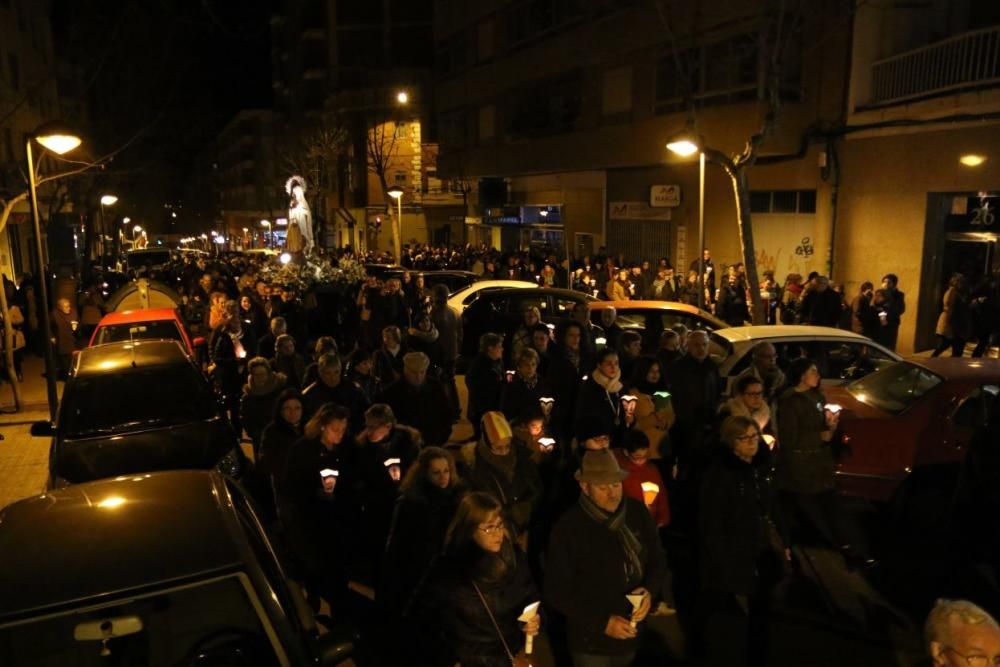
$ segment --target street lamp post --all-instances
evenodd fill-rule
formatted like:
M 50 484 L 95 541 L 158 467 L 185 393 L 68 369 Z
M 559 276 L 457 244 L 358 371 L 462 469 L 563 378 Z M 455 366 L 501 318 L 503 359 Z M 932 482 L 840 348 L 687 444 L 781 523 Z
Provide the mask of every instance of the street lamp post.
M 101 210 L 101 253 L 102 257 L 106 256 L 104 236 L 105 236 L 107 230 L 105 218 L 105 207 L 114 205 L 118 200 L 117 196 L 109 194 L 106 194 L 100 197 Z
M 394 245 L 395 261 L 401 264 L 401 210 L 402 198 L 404 191 L 398 186 L 393 186 L 387 189 L 387 194 L 395 200 L 397 205 L 397 215 L 394 220 L 393 229 Z
M 271 238 L 271 224 L 269 220 L 261 220 L 261 226 L 265 227 L 266 231 L 265 244 L 266 247 L 273 247 L 273 238 Z
M 133 227 L 133 247 L 135 247 L 136 242 L 138 233 L 143 231 L 143 228 L 139 225 L 137 225 Z
M 60 155 L 64 154 L 80 145 L 81 139 L 72 133 L 50 126 L 38 130 L 26 140 L 26 152 L 29 180 L 29 184 L 37 269 L 39 280 L 38 298 L 42 329 L 45 337 L 44 354 L 47 393 L 50 421 L 55 421 L 58 403 L 58 396 L 56 384 L 56 368 L 51 336 L 51 327 L 48 291 L 48 278 L 42 241 L 40 219 L 37 198 L 34 162 L 32 148 L 32 140 L 37 141 L 44 148 Z
M 704 259 L 705 240 L 704 231 L 705 159 L 705 150 L 701 147 L 703 143 L 701 137 L 686 133 L 672 139 L 666 146 L 674 154 L 687 158 L 697 152 L 699 156 L 699 211 L 698 254 L 698 295 L 697 304 L 700 310 L 704 308 L 704 297 L 705 289 L 704 272 L 705 268 Z

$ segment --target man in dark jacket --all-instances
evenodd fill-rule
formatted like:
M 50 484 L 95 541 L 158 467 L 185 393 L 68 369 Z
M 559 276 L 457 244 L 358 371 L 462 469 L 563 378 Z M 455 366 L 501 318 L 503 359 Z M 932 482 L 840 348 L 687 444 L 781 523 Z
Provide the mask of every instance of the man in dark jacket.
M 388 404 L 399 421 L 415 428 L 419 431 L 426 445 L 441 446 L 448 440 L 452 429 L 452 413 L 443 387 L 440 382 L 426 375 L 430 362 L 427 356 L 420 352 L 409 352 L 404 357 L 403 377 L 388 386 L 382 394 L 376 398 L 376 402 Z
M 364 426 L 364 412 L 369 406 L 363 395 L 352 382 L 344 380 L 342 366 L 339 356 L 330 352 L 321 356 L 317 363 L 319 371 L 319 379 L 304 389 L 302 393 L 304 410 L 303 421 L 308 421 L 323 404 L 332 403 L 345 407 L 350 413 L 351 432 L 359 432 Z
M 433 287 L 433 302 L 430 313 L 430 317 L 439 335 L 439 339 L 443 352 L 440 378 L 449 394 L 449 398 L 456 418 L 460 415 L 460 405 L 455 378 L 455 369 L 462 343 L 463 334 L 461 317 L 446 303 L 449 297 L 447 286 L 439 284 Z
M 814 281 L 814 287 L 806 293 L 801 302 L 800 309 L 801 323 L 810 325 L 836 327 L 840 319 L 843 305 L 841 295 L 830 288 L 829 279 L 825 276 L 817 276 Z
M 559 519 L 552 533 L 546 561 L 545 601 L 566 618 L 569 646 L 575 664 L 598 664 L 627 665 L 632 663 L 639 644 L 638 637 L 643 622 L 656 600 L 661 599 L 666 566 L 653 519 L 644 505 L 623 495 L 622 481 L 626 476 L 609 450 L 587 451 L 576 474 L 581 490 L 578 502 Z
M 479 346 L 480 352 L 471 363 L 465 377 L 468 393 L 467 417 L 473 426 L 475 439 L 479 437 L 481 416 L 489 411 L 500 409 L 502 392 L 505 378 L 502 361 L 503 357 L 503 339 L 499 334 L 487 333 L 480 337 Z
M 692 331 L 686 339 L 686 354 L 678 359 L 667 371 L 668 380 L 676 417 L 676 421 L 671 431 L 671 437 L 677 448 L 678 463 L 682 475 L 696 467 L 701 467 L 711 459 L 707 435 L 714 421 L 720 397 L 721 383 L 717 366 L 708 356 L 709 346 L 708 334 L 703 331 Z

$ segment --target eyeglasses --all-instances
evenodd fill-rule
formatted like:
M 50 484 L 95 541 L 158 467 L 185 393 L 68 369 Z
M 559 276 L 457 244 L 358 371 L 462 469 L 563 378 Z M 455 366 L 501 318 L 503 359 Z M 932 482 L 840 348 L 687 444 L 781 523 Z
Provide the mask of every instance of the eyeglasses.
M 761 397 L 765 394 L 763 390 L 759 391 L 751 392 L 749 391 L 744 393 L 745 396 L 756 397 Z
M 742 442 L 746 442 L 755 441 L 759 439 L 759 437 L 756 433 L 748 435 L 736 436 L 735 440 Z
M 482 525 L 478 526 L 478 530 L 487 535 L 490 535 L 502 530 L 504 527 L 502 523 L 492 523 L 494 524 Z
M 1000 655 L 996 655 L 992 657 L 985 655 L 971 655 L 967 656 L 962 654 L 953 647 L 944 644 L 944 649 L 951 651 L 961 658 L 971 667 L 987 667 L 1000 665 Z

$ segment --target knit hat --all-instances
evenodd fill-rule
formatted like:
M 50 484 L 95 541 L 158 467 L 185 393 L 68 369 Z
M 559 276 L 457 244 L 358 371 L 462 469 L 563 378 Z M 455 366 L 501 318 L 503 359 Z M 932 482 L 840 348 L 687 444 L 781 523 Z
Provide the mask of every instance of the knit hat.
M 428 368 L 430 364 L 430 360 L 426 354 L 422 352 L 410 352 L 403 356 L 403 363 L 406 369 L 410 370 L 412 372 L 425 372 Z
M 503 413 L 498 411 L 489 411 L 484 414 L 481 421 L 482 428 L 488 443 L 493 446 L 500 445 L 506 445 L 510 443 L 513 437 L 511 428 Z
M 580 467 L 575 474 L 575 479 L 579 481 L 598 484 L 611 484 L 620 482 L 627 477 L 629 473 L 621 469 L 614 454 L 607 449 L 589 450 L 584 453 Z

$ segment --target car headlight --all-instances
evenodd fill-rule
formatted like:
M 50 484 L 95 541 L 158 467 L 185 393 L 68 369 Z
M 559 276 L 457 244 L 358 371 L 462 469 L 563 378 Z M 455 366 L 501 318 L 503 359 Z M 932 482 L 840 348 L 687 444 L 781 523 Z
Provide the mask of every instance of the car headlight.
M 239 451 L 235 448 L 229 452 L 217 463 L 216 468 L 220 473 L 237 479 L 241 474 L 243 470 L 243 461 Z

